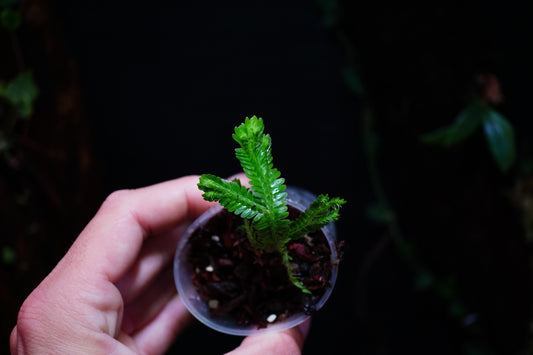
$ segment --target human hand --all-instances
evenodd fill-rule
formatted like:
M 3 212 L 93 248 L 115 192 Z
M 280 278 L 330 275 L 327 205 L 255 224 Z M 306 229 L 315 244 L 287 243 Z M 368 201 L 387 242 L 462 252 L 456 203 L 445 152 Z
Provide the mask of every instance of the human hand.
M 175 338 L 187 324 L 191 317 L 176 292 L 172 272 L 172 261 L 178 240 L 189 224 L 212 205 L 203 199 L 197 187 L 198 177 L 190 176 L 139 189 L 118 191 L 109 196 L 63 258 L 52 271 L 28 297 L 20 309 L 17 324 L 11 333 L 10 346 L 11 354 L 136 354 L 163 354 L 169 347 Z M 284 331 L 247 337 L 238 348 L 233 351 L 233 355 L 257 353 L 300 354 L 309 325 L 307 321 L 301 326 Z

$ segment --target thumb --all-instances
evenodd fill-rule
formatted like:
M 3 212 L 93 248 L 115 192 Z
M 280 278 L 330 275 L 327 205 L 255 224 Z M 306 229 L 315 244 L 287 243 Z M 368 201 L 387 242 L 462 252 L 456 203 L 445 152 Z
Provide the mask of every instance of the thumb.
M 245 338 L 239 347 L 227 354 L 229 355 L 265 354 L 290 355 L 301 354 L 304 342 L 310 328 L 310 318 L 298 326 L 282 331 L 249 336 Z

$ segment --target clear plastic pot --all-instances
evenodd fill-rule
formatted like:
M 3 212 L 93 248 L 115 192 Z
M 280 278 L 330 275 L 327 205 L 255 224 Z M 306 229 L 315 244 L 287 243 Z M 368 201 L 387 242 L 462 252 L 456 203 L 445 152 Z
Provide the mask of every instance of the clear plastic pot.
M 184 234 L 177 247 L 174 260 L 174 278 L 178 293 L 188 310 L 200 321 L 209 327 L 220 332 L 233 335 L 245 336 L 259 333 L 284 330 L 299 325 L 311 316 L 304 313 L 295 314 L 281 321 L 276 322 L 260 329 L 253 325 L 240 325 L 229 315 L 214 318 L 210 316 L 208 304 L 200 298 L 195 287 L 192 283 L 192 277 L 194 273 L 193 266 L 187 262 L 189 249 L 188 240 L 195 230 L 202 227 L 208 221 L 223 210 L 223 206 L 217 205 L 204 213 L 192 223 Z M 330 247 L 332 262 L 332 270 L 329 282 L 330 286 L 325 292 L 315 306 L 316 311 L 320 309 L 325 303 L 329 297 L 336 281 L 338 269 L 336 261 L 338 257 L 336 246 L 336 233 L 334 223 L 330 224 L 322 229 Z M 288 194 L 287 199 L 288 205 L 301 211 L 307 208 L 316 198 L 313 194 L 300 188 L 288 187 L 286 191 Z

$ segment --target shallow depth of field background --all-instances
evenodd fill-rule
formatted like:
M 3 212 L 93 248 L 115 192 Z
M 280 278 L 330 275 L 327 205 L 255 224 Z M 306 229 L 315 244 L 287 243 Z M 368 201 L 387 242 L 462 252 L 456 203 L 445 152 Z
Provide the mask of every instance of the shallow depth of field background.
M 301 1 L 167 2 L 155 1 L 137 6 L 131 2 L 79 3 L 59 0 L 17 1 L 0 1 L 0 11 L 8 7 L 21 13 L 21 25 L 14 33 L 0 27 L 0 84 L 30 70 L 39 93 L 27 118 L 15 118 L 13 104 L 0 95 L 0 193 L 2 338 L 7 340 L 22 301 L 59 260 L 108 194 L 117 189 L 140 187 L 189 174 L 211 173 L 226 177 L 241 170 L 233 154 L 232 129 L 247 116 L 261 116 L 273 140 L 274 163 L 289 184 L 348 199 L 337 227 L 339 238 L 345 241 L 345 254 L 336 288 L 324 309 L 316 315 L 303 354 L 343 353 L 366 354 L 525 354 L 533 351 L 531 300 L 531 248 L 533 181 L 533 131 L 530 107 L 533 57 L 529 50 L 533 32 L 530 6 L 521 2 L 464 2 L 417 5 L 409 2 Z M 451 124 L 474 96 L 488 98 L 493 89 L 503 98 L 489 103 L 514 126 L 516 157 L 507 173 L 498 169 L 481 128 L 459 144 L 447 148 L 421 143 L 420 135 Z M 222 353 L 235 347 L 242 338 L 218 334 L 196 323 L 179 336 L 169 353 Z

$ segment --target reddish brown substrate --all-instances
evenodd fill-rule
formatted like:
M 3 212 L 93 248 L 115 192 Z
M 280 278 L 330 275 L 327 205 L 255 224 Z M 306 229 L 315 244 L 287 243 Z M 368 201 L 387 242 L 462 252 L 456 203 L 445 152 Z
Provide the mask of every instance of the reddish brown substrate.
M 212 318 L 231 314 L 241 325 L 257 325 L 259 329 L 265 327 L 270 323 L 278 322 L 296 313 L 303 312 L 310 314 L 315 310 L 315 305 L 330 285 L 328 281 L 331 277 L 332 267 L 331 254 L 328 243 L 322 232 L 314 233 L 290 243 L 288 248 L 293 264 L 293 272 L 312 293 L 306 295 L 290 281 L 279 254 L 270 252 L 262 252 L 254 249 L 239 228 L 242 224 L 241 219 L 224 210 L 210 220 L 208 225 L 196 231 L 190 238 L 191 247 L 188 257 L 194 271 L 193 282 L 201 297 L 209 306 Z

